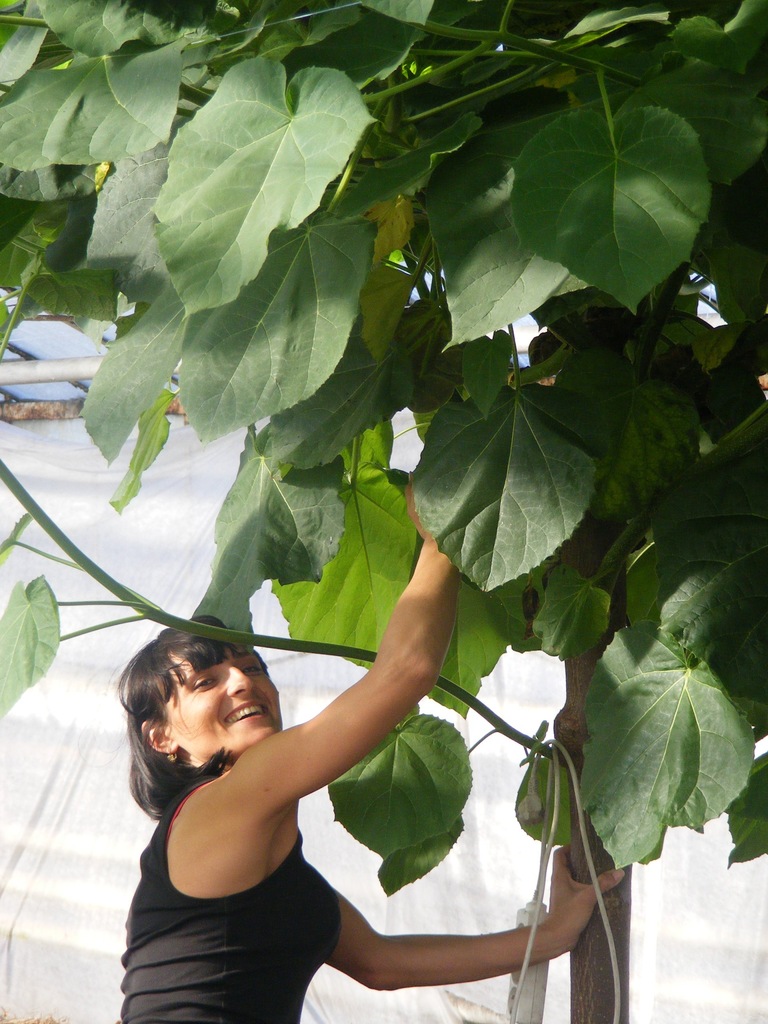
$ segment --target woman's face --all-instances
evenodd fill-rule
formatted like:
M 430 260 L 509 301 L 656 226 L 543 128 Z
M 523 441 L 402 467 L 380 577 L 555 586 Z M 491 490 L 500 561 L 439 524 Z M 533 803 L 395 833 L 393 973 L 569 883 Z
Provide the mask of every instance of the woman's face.
M 165 753 L 172 753 L 194 765 L 200 765 L 224 747 L 235 761 L 244 750 L 282 728 L 278 693 L 256 654 L 245 652 L 234 654 L 212 667 L 195 671 L 188 662 L 180 662 L 177 667 L 180 681 L 166 707 L 166 724 L 150 734 L 154 746 Z

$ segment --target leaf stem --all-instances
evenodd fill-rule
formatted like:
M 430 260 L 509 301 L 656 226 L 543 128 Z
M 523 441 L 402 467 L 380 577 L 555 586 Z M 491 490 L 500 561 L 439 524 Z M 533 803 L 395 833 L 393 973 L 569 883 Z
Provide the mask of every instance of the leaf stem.
M 99 631 L 103 629 L 134 622 L 142 621 L 147 617 L 142 614 L 138 614 L 134 616 L 117 619 L 83 628 L 60 636 L 60 642 L 73 639 L 83 635 Z
M 339 203 L 347 188 L 371 133 L 377 121 L 372 121 L 365 128 L 347 163 L 336 190 L 327 208 L 327 212 L 332 213 Z M 373 111 L 375 117 L 379 112 L 383 103 Z
M 649 374 L 654 352 L 664 326 L 670 314 L 682 286 L 688 275 L 689 262 L 680 265 L 665 281 L 655 301 L 651 299 L 650 313 L 641 329 L 638 341 L 637 357 L 635 361 L 635 379 L 639 382 L 646 380 Z
M 39 28 L 48 28 L 48 24 L 42 19 L 24 16 L 22 15 L 7 14 L 5 15 L 0 15 L 0 25 L 6 25 L 25 26 Z
M 14 307 L 0 343 L 0 360 L 2 359 L 7 349 L 12 333 L 16 326 L 21 316 L 21 311 L 28 289 L 37 277 L 40 257 L 38 257 L 38 262 L 29 278 L 20 290 Z
M 80 569 L 80 566 L 73 561 L 67 559 L 63 559 L 50 553 L 21 541 L 17 540 L 11 542 L 13 546 L 25 549 L 39 556 L 74 569 Z
M 517 82 L 524 86 L 532 77 L 538 77 L 543 69 L 539 68 L 533 69 L 528 68 L 503 80 L 473 91 L 422 112 L 407 116 L 402 119 L 402 124 L 413 124 L 464 104 L 500 91 Z
M 503 35 L 507 33 L 510 18 L 515 4 L 515 0 L 507 0 L 507 3 L 501 19 L 499 30 L 500 34 Z
M 377 653 L 368 650 L 323 642 L 289 639 L 224 628 L 179 617 L 166 612 L 115 580 L 82 552 L 47 515 L 0 459 L 0 479 L 47 534 L 89 575 L 126 604 L 136 607 L 138 615 L 81 631 L 87 632 L 124 622 L 148 619 L 164 626 L 206 637 L 240 644 L 301 653 L 337 656 L 365 662 L 374 662 Z M 440 676 L 437 681 L 437 686 L 475 711 L 503 735 L 530 750 L 538 741 L 515 729 L 478 699 L 450 680 Z M 74 633 L 60 639 L 68 639 L 80 634 Z
M 493 47 L 493 42 L 485 42 L 470 50 L 465 52 L 460 56 L 444 64 L 434 67 L 415 77 L 399 84 L 377 92 L 362 95 L 365 102 L 378 102 L 417 87 L 437 76 L 447 74 L 468 63 Z
M 612 147 L 616 153 L 616 147 L 614 125 L 613 117 L 609 99 L 605 86 L 605 75 L 602 69 L 598 71 L 596 76 L 602 100 Z

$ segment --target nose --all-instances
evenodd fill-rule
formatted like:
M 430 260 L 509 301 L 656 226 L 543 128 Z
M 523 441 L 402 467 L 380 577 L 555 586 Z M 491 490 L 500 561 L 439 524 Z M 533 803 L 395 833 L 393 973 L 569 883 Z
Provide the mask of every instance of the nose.
M 230 666 L 227 678 L 227 692 L 231 694 L 236 694 L 244 691 L 248 685 L 248 676 L 235 666 Z

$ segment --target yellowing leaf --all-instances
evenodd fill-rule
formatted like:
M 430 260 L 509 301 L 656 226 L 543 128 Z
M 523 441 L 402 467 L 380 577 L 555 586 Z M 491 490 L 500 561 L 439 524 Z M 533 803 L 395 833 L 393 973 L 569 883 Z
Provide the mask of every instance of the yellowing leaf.
M 378 230 L 374 251 L 374 260 L 379 261 L 388 257 L 393 251 L 401 249 L 408 243 L 414 225 L 413 214 L 413 202 L 410 197 L 399 195 L 393 199 L 377 203 L 367 212 L 366 217 L 377 224 Z

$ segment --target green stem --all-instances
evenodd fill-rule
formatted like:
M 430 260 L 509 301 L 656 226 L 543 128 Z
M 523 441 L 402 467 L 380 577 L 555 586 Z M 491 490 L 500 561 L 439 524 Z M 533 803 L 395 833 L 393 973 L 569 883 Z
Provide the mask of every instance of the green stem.
M 21 317 L 21 313 L 23 305 L 28 289 L 36 278 L 40 261 L 28 279 L 19 292 L 15 306 L 9 320 L 0 345 L 0 360 L 3 358 L 9 343 L 12 333 Z
M 0 15 L 0 25 L 8 25 L 25 26 L 39 28 L 48 28 L 47 24 L 44 20 L 36 18 L 28 17 L 21 15 L 8 14 L 6 15 Z
M 112 601 L 102 600 L 98 601 L 90 600 L 68 601 L 57 600 L 59 607 L 126 607 L 126 602 L 116 600 Z
M 378 102 L 417 87 L 437 76 L 447 74 L 468 63 L 478 56 L 492 48 L 492 42 L 483 43 L 471 50 L 464 52 L 460 57 L 441 65 L 435 67 L 413 78 L 399 84 L 383 90 L 362 96 L 366 102 Z
M 121 621 L 130 622 L 140 619 L 148 619 L 163 626 L 223 641 L 299 653 L 329 655 L 367 662 L 375 661 L 376 653 L 368 650 L 329 643 L 282 638 L 223 628 L 171 615 L 116 581 L 81 551 L 48 516 L 0 459 L 0 479 L 41 527 L 72 559 L 83 570 L 123 602 L 136 607 L 141 614 Z M 511 726 L 478 699 L 441 675 L 436 683 L 438 687 L 463 703 L 482 717 L 500 733 L 529 749 L 536 745 L 537 741 Z M 118 624 L 117 620 L 81 632 Z M 68 639 L 78 634 L 73 633 L 62 639 Z
M 503 80 L 481 88 L 427 110 L 403 118 L 402 124 L 413 124 L 433 116 L 455 108 L 479 98 L 485 97 L 504 90 L 514 83 L 525 84 L 532 78 L 540 75 L 543 69 L 537 68 L 533 74 L 530 68 L 522 71 Z
M 113 620 L 88 627 L 66 634 L 60 636 L 60 642 L 62 642 L 104 629 L 111 627 L 144 620 L 146 616 L 139 614 L 134 616 Z
M 327 208 L 329 213 L 333 212 L 339 203 L 347 188 L 370 135 L 377 121 L 373 121 L 364 130 L 348 161 L 337 188 Z M 382 102 L 373 112 L 374 117 L 378 115 L 383 104 Z
M 509 328 L 509 332 L 511 336 L 512 342 L 511 350 L 514 370 L 514 387 L 517 391 L 523 384 L 521 376 L 519 357 L 513 326 L 510 323 Z
M 507 0 L 507 3 L 501 19 L 499 31 L 502 36 L 507 33 L 509 21 L 515 4 L 515 0 Z
M 649 374 L 653 356 L 664 326 L 673 308 L 682 286 L 688 275 L 689 263 L 683 263 L 665 281 L 655 301 L 652 298 L 650 312 L 640 332 L 635 367 L 635 379 L 639 382 L 646 380 Z
M 353 440 L 352 447 L 352 452 L 350 470 L 350 487 L 353 491 L 356 489 L 358 472 L 362 445 L 361 436 L 357 435 Z
M 597 74 L 597 80 L 602 100 L 610 137 L 613 148 L 616 152 L 616 148 L 613 117 L 608 95 L 605 86 L 605 74 L 601 69 Z
M 50 553 L 44 551 L 24 542 L 16 540 L 12 542 L 14 546 L 25 549 L 39 556 L 49 560 L 66 566 L 70 568 L 79 569 L 80 567 L 74 562 L 67 559 L 63 559 Z
M 568 354 L 565 345 L 561 345 L 551 356 L 539 363 L 525 368 L 520 371 L 520 381 L 523 386 L 528 384 L 537 382 L 548 377 L 555 376 L 562 367 Z

